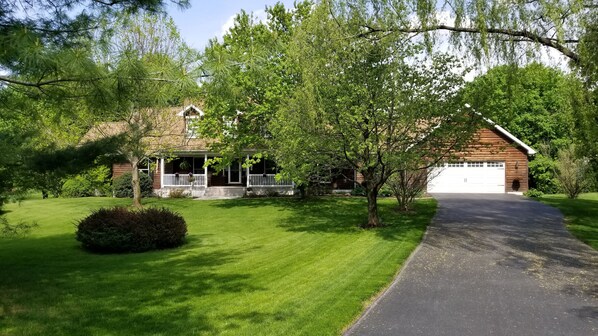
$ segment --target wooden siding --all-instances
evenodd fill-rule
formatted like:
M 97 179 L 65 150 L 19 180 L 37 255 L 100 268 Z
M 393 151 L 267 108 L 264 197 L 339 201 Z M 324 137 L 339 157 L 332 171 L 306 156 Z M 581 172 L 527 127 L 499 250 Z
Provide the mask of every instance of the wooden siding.
M 528 159 L 526 151 L 504 135 L 493 129 L 481 129 L 476 135 L 472 145 L 463 153 L 459 155 L 466 161 L 505 161 L 505 192 L 515 191 L 524 192 L 528 190 Z
M 157 160 L 156 164 L 155 165 L 155 171 L 152 173 L 153 187 L 154 190 L 161 189 L 161 175 L 160 168 L 161 170 L 160 164 L 160 160 Z
M 114 163 L 112 167 L 112 179 L 114 179 L 126 173 L 131 172 L 132 165 L 129 163 Z
M 116 178 L 123 175 L 123 174 L 131 172 L 132 167 L 130 163 L 114 163 L 112 167 L 112 179 Z M 150 177 L 152 178 L 153 184 L 153 189 L 161 189 L 160 170 L 159 160 L 155 170 Z
M 496 130 L 484 128 L 477 132 L 472 145 L 463 153 L 457 155 L 461 160 L 470 161 L 505 161 L 505 192 L 510 192 L 515 191 L 524 192 L 528 190 L 528 157 L 526 151 L 511 140 Z M 356 177 L 357 183 L 363 183 L 364 177 L 358 172 Z

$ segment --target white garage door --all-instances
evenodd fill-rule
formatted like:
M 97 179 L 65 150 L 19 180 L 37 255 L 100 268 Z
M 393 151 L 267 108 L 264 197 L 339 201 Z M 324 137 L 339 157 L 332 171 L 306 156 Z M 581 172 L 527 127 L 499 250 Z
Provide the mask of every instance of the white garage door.
M 455 162 L 453 163 L 445 163 L 441 164 L 437 167 L 431 168 L 431 180 L 428 184 L 428 192 L 433 193 L 505 193 L 505 166 L 504 162 Z

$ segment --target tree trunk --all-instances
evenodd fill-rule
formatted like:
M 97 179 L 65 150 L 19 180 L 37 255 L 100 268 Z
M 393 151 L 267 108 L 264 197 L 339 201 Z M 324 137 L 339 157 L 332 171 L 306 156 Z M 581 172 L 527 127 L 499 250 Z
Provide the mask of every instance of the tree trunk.
M 139 160 L 137 159 L 133 159 L 132 161 L 131 159 L 132 169 L 131 173 L 132 177 L 131 182 L 133 193 L 133 206 L 136 208 L 140 209 L 142 208 L 141 197 L 141 189 L 140 184 L 139 171 L 137 167 L 139 162 Z
M 377 204 L 378 189 L 374 187 L 375 188 L 369 188 L 366 190 L 366 194 L 368 202 L 368 221 L 366 225 L 367 228 L 373 228 L 380 227 L 381 223 L 379 218 Z

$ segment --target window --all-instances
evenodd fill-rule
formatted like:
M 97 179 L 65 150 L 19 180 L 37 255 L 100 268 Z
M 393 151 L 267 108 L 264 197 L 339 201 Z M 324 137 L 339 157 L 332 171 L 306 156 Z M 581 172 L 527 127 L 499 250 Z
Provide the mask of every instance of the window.
M 138 163 L 138 170 L 148 175 L 150 175 L 152 162 L 150 159 L 145 159 Z
M 468 162 L 467 165 L 469 167 L 475 168 L 479 168 L 484 166 L 484 163 L 482 162 Z
M 448 167 L 464 167 L 464 162 L 449 162 L 448 165 Z
M 504 167 L 504 163 L 502 162 L 487 162 L 487 167 L 499 168 L 503 168 Z
M 276 174 L 278 169 L 274 161 L 266 159 L 262 159 L 261 161 L 255 164 L 250 167 L 250 174 Z

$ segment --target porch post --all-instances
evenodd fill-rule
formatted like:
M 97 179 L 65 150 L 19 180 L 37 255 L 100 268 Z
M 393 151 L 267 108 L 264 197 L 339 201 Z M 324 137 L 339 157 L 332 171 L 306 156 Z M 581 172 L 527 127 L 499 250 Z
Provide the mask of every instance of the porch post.
M 246 168 L 246 179 L 247 177 L 246 186 L 249 187 L 250 187 L 250 178 L 249 173 L 250 175 L 250 169 L 248 165 Z M 249 155 L 247 155 L 247 162 L 249 159 Z
M 164 184 L 164 172 L 165 166 L 164 159 L 162 156 L 160 159 L 160 187 L 163 188 Z
M 208 185 L 208 168 L 206 164 L 206 163 L 208 159 L 207 153 L 205 154 L 204 155 L 204 176 L 205 186 L 207 189 Z

